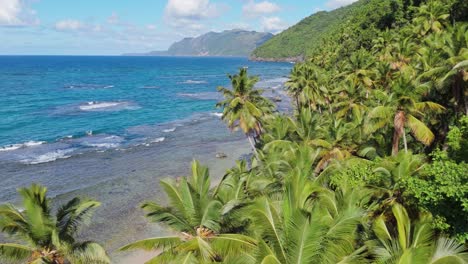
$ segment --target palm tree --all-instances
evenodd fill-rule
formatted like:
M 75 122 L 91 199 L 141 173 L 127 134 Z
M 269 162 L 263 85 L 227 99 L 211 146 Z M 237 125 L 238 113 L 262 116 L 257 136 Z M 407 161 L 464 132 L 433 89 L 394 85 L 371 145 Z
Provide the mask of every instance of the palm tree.
M 387 99 L 384 105 L 380 105 L 374 108 L 369 112 L 368 117 L 369 121 L 366 127 L 367 133 L 372 133 L 379 129 L 386 128 L 388 124 L 393 123 L 394 127 L 392 146 L 392 155 L 396 155 L 399 150 L 399 140 L 403 137 L 405 152 L 408 152 L 407 141 L 406 136 L 405 127 L 409 127 L 415 139 L 426 145 L 430 145 L 434 139 L 434 135 L 430 129 L 423 123 L 422 118 L 429 112 L 439 113 L 445 109 L 444 107 L 436 103 L 428 101 L 418 102 L 407 96 L 396 97 L 396 94 L 390 94 Z
M 258 248 L 256 263 L 274 263 L 278 264 L 301 263 L 365 263 L 365 247 L 359 245 L 357 231 L 366 211 L 361 207 L 370 199 L 369 192 L 356 190 L 352 191 L 341 190 L 334 192 L 323 188 L 300 176 L 293 177 L 287 181 L 282 200 L 278 201 L 265 198 L 258 199 L 249 209 L 249 218 L 251 219 L 253 232 L 261 239 Z
M 449 102 L 454 105 L 455 111 L 468 114 L 468 108 L 466 82 L 468 74 L 467 72 L 468 68 L 468 34 L 466 34 L 468 27 L 466 24 L 458 24 L 454 26 L 447 28 L 447 30 L 440 34 L 432 36 L 426 39 L 426 46 L 420 49 L 420 56 L 423 63 L 432 59 L 431 63 L 425 63 L 424 71 L 419 77 L 422 81 L 433 82 L 433 86 L 443 95 L 451 95 L 453 99 Z
M 361 49 L 351 55 L 349 59 L 345 64 L 344 71 L 341 75 L 345 76 L 345 79 L 351 81 L 353 86 L 365 89 L 365 96 L 366 100 L 369 97 L 370 91 L 373 88 L 374 84 L 373 78 L 375 77 L 374 67 L 375 61 L 366 50 Z
M 224 87 L 218 87 L 218 90 L 224 95 L 224 100 L 217 104 L 218 107 L 224 107 L 222 119 L 226 121 L 230 129 L 234 130 L 240 128 L 244 133 L 246 135 L 253 150 L 258 157 L 255 145 L 255 140 L 258 138 L 262 131 L 262 126 L 261 121 L 262 117 L 272 111 L 273 105 L 269 100 L 261 96 L 263 90 L 253 88 L 260 78 L 256 77 L 249 77 L 246 68 L 241 68 L 239 74 L 233 75 L 229 75 L 229 79 L 231 80 L 232 90 Z
M 445 23 L 447 23 L 450 16 L 448 8 L 450 6 L 439 1 L 431 0 L 427 3 L 418 8 L 418 12 L 414 20 L 414 28 L 415 32 L 423 36 L 431 32 L 438 33 L 442 31 Z
M 93 209 L 101 204 L 93 200 L 84 200 L 77 198 L 73 199 L 59 208 L 53 217 L 50 205 L 50 199 L 47 198 L 47 188 L 34 184 L 29 188 L 22 188 L 18 191 L 23 200 L 23 209 L 19 209 L 10 204 L 0 205 L 0 227 L 2 232 L 12 237 L 16 241 L 22 241 L 24 244 L 10 243 L 4 243 L 0 244 L 0 257 L 8 261 L 25 261 L 28 263 L 40 264 L 87 263 L 111 263 L 104 249 L 98 244 L 92 241 L 78 242 L 75 238 L 81 225 L 89 221 Z
M 393 226 L 387 216 L 383 214 L 376 219 L 373 225 L 373 230 L 377 240 L 367 242 L 368 246 L 375 257 L 378 263 L 427 263 L 436 264 L 449 263 L 458 264 L 467 263 L 468 259 L 468 254 L 465 247 L 459 244 L 454 240 L 442 237 L 437 239 L 434 234 L 431 224 L 432 220 L 430 215 L 426 214 L 421 215 L 418 221 L 411 221 L 405 208 L 401 205 L 397 203 L 392 206 L 392 213 L 391 217 L 395 219 L 396 224 Z
M 298 108 L 299 110 L 300 106 L 299 97 L 304 90 L 307 84 L 306 83 L 305 75 L 303 71 L 304 71 L 304 64 L 296 64 L 292 70 L 288 81 L 287 81 L 285 85 L 289 94 L 293 97 L 296 103 L 297 110 Z
M 140 249 L 152 251 L 159 249 L 163 251 L 147 263 L 181 263 L 186 259 L 193 259 L 203 262 L 221 262 L 235 254 L 243 252 L 245 257 L 249 256 L 249 250 L 254 248 L 255 240 L 241 234 L 229 234 L 219 233 L 224 229 L 221 225 L 223 204 L 213 194 L 210 189 L 211 184 L 208 169 L 195 161 L 192 165 L 192 174 L 190 178 L 181 178 L 179 182 L 168 180 L 161 181 L 162 186 L 169 199 L 169 206 L 163 206 L 153 202 L 145 202 L 141 207 L 147 211 L 147 217 L 156 222 L 166 224 L 179 234 L 173 236 L 150 238 L 134 242 L 121 248 L 120 250 L 127 250 Z

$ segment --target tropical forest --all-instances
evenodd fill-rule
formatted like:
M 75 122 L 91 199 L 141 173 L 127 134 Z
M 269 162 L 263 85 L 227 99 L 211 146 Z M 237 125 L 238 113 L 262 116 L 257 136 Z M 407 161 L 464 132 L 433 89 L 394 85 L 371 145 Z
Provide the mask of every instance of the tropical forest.
M 284 88 L 291 100 L 291 111 L 279 111 L 255 84 L 260 80 L 245 67 L 227 77 L 232 86 L 217 88 L 223 99 L 217 103 L 228 129 L 243 132 L 253 152 L 226 172 L 220 181 L 210 177 L 209 168 L 200 161 L 193 161 L 190 176 L 160 181 L 168 202 L 147 201 L 139 208 L 149 221 L 168 227 L 172 235 L 144 239 L 121 246 L 120 251 L 149 251 L 155 254 L 147 263 L 226 263 L 234 264 L 351 263 L 405 263 L 460 264 L 468 262 L 468 2 L 462 0 L 361 0 L 352 5 L 336 10 L 338 16 L 320 12 L 268 41 L 252 54 L 257 57 L 302 57 L 295 63 Z M 18 190 L 24 204 L 21 209 L 9 204 L 0 206 L 0 230 L 14 242 L 0 244 L 0 256 L 8 263 L 109 263 L 109 259 L 99 241 L 83 241 L 78 234 L 80 225 L 92 221 L 91 214 L 100 205 L 98 201 L 75 198 L 56 209 L 50 205 L 45 186 L 35 185 Z M 321 37 L 311 42 L 307 41 L 307 29 Z

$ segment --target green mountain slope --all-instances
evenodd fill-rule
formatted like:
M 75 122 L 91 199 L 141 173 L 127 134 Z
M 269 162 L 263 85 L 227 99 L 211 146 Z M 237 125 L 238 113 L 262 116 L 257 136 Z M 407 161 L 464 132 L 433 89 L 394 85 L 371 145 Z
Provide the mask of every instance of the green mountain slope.
M 235 56 L 248 57 L 252 52 L 256 48 L 271 38 L 274 34 L 260 32 L 240 30 L 233 29 L 220 32 L 210 32 L 195 38 L 185 38 L 182 40 L 171 45 L 167 51 L 154 51 L 142 54 L 123 54 L 126 55 L 155 56 Z
M 360 0 L 354 4 L 331 11 L 324 11 L 316 13 L 304 19 L 295 25 L 275 36 L 254 51 L 251 56 L 252 59 L 265 60 L 300 60 L 311 54 L 313 50 L 319 48 L 325 39 L 333 38 L 343 31 L 361 31 L 360 37 L 364 37 L 374 35 L 367 31 L 375 29 L 382 29 L 391 26 L 403 12 L 399 12 L 409 5 L 406 0 Z
M 179 42 L 174 43 L 168 50 L 168 55 L 190 55 L 229 56 L 248 56 L 257 47 L 262 44 L 273 36 L 271 33 L 262 33 L 253 31 L 235 30 L 228 30 L 219 33 L 215 32 L 210 32 L 195 38 L 186 38 Z

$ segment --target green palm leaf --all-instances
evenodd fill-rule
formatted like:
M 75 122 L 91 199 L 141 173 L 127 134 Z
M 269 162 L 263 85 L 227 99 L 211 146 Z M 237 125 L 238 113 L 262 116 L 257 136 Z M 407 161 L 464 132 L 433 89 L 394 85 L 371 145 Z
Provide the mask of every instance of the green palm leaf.
M 426 145 L 430 145 L 433 141 L 435 136 L 434 135 L 430 129 L 422 122 L 418 119 L 416 118 L 412 115 L 408 114 L 407 117 L 407 124 L 410 128 L 412 133 L 418 141 L 419 141 Z
M 34 250 L 34 249 L 27 246 L 25 246 L 17 244 L 7 243 L 2 243 L 4 244 L 0 244 L 0 259 L 3 259 L 9 261 L 19 261 L 24 260 L 28 258 L 33 254 Z
M 151 238 L 137 241 L 129 244 L 119 249 L 121 251 L 125 251 L 129 250 L 138 249 L 147 250 L 147 251 L 159 249 L 172 248 L 180 244 L 182 241 L 179 237 L 173 236 L 168 236 L 170 237 L 165 237 Z

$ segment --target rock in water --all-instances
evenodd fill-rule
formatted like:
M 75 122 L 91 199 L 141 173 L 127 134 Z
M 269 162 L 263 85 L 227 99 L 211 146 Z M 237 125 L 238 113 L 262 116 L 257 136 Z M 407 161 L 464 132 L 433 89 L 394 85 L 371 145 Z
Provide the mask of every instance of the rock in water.
M 220 152 L 216 154 L 216 158 L 221 159 L 227 158 L 227 155 L 224 153 Z

